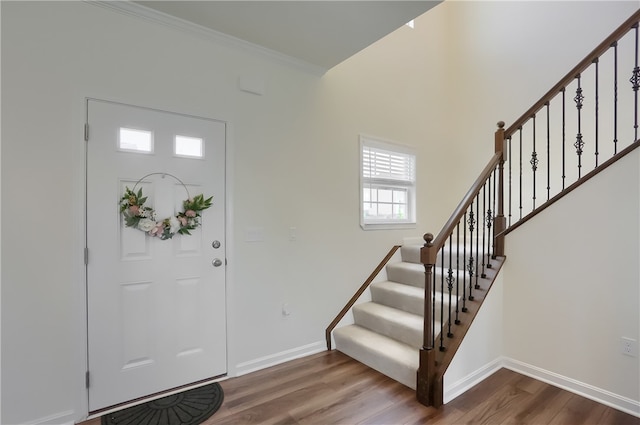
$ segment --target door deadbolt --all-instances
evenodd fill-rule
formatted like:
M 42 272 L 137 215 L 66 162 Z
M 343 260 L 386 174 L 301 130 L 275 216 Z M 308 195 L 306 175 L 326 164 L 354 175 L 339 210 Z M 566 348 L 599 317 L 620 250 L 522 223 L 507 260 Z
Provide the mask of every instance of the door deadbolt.
M 212 247 L 215 249 L 216 249 L 220 248 L 221 244 L 220 241 L 216 240 L 215 239 L 212 243 Z

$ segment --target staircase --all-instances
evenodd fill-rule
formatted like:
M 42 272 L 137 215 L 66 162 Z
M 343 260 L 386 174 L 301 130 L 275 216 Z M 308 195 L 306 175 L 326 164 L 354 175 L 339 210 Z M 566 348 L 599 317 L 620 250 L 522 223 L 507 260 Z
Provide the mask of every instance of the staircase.
M 419 259 L 423 243 L 419 244 L 417 238 L 400 248 L 400 261 L 391 262 L 386 265 L 387 280 L 371 283 L 370 288 L 371 301 L 354 305 L 352 310 L 355 323 L 336 329 L 333 333 L 336 344 L 336 349 L 411 388 L 416 390 L 416 374 L 419 364 L 419 351 L 423 344 L 425 281 L 425 266 Z M 448 317 L 449 299 L 446 288 L 437 288 L 435 292 L 435 330 L 442 329 L 441 310 L 445 311 L 444 318 Z M 442 262 L 442 257 L 448 258 L 451 249 L 447 246 L 441 252 L 437 259 L 438 264 Z M 443 281 L 442 269 L 438 268 L 435 272 L 435 282 Z M 461 299 L 453 293 L 452 298 L 451 309 L 456 310 L 456 298 Z M 469 254 L 458 263 L 466 266 Z M 457 276 L 465 274 L 467 270 L 459 270 Z M 459 252 L 457 245 L 452 251 Z M 464 252 L 469 252 L 471 243 Z
M 495 135 L 494 154 L 438 234 L 425 233 L 424 242 L 413 242 L 401 247 L 395 246 L 326 329 L 327 348 L 331 349 L 332 334 L 338 350 L 415 390 L 418 401 L 428 406 L 443 405 L 443 382 L 444 374 L 470 326 L 505 259 L 505 236 L 608 167 L 640 147 L 640 10 L 638 10 L 508 128 L 500 121 Z M 608 82 L 608 97 L 615 100 L 612 105 L 597 102 L 603 95 L 600 83 L 593 90 L 582 87 L 582 74 L 595 73 L 597 83 L 601 57 L 606 55 L 613 70 L 613 81 Z M 632 125 L 618 111 L 618 95 L 630 98 Z M 587 146 L 595 158 L 595 168 L 583 174 L 583 155 Z M 628 85 L 618 84 L 619 64 L 625 63 L 617 58 L 627 57 Z M 596 101 L 594 116 L 582 116 L 585 96 Z M 337 325 L 351 309 L 354 323 L 337 329 Z M 576 108 L 577 122 L 565 121 L 565 109 Z M 545 136 L 536 131 L 536 115 L 547 130 Z M 372 283 L 382 269 L 386 269 L 387 281 Z M 361 295 L 370 289 L 371 301 L 358 303 Z M 575 162 L 578 166 L 570 180 L 565 173 Z M 582 133 L 587 127 L 595 129 L 595 134 Z M 401 260 L 391 261 L 399 248 Z M 608 130 L 598 130 L 600 120 Z M 603 153 L 604 139 L 607 144 L 607 155 Z M 551 152 L 563 155 L 551 158 Z M 611 110 L 604 114 L 605 105 Z

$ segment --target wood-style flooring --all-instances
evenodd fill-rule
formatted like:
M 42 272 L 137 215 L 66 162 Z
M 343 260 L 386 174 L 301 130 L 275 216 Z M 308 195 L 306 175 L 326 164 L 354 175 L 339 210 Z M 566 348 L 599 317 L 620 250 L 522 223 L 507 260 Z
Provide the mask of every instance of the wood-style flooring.
M 428 424 L 436 425 L 451 424 L 477 424 L 506 425 L 527 424 L 572 425 L 640 425 L 640 419 L 598 403 L 506 369 L 502 369 L 454 400 L 439 409 L 423 406 L 416 401 L 414 391 L 373 370 L 337 351 L 331 351 L 309 356 L 246 375 L 221 382 L 225 396 L 223 406 L 203 425 L 248 424 Z M 99 419 L 83 422 L 83 425 L 100 425 Z

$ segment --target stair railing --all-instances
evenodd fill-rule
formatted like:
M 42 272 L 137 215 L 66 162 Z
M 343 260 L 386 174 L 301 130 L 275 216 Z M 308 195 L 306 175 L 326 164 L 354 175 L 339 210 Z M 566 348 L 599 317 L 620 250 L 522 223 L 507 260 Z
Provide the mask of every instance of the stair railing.
M 638 10 L 568 73 L 527 111 L 505 130 L 504 135 L 508 148 L 507 234 L 637 147 L 639 132 L 639 104 L 640 76 L 639 50 L 640 36 L 640 10 Z
M 499 122 L 495 137 L 495 153 L 436 237 L 429 233 L 424 235 L 425 243 L 421 250 L 421 260 L 425 268 L 425 291 L 423 345 L 420 351 L 419 366 L 417 373 L 417 398 L 423 405 L 438 406 L 443 404 L 442 379 L 446 367 L 444 354 L 448 349 L 455 350 L 461 341 L 461 336 L 456 337 L 456 326 L 463 322 L 462 313 L 468 312 L 478 290 L 487 291 L 480 279 L 486 278 L 488 269 L 493 269 L 493 260 L 504 256 L 504 232 L 506 220 L 504 216 L 503 189 L 505 155 L 504 122 Z M 452 357 L 452 352 L 447 354 L 446 359 Z
M 365 291 L 394 255 L 401 246 L 399 245 L 395 245 L 382 260 L 375 269 L 356 292 L 325 330 L 325 335 L 327 350 L 332 350 L 331 338 L 331 334 L 333 330 L 344 317 L 349 310 L 351 309 L 358 299 Z
M 499 267 L 504 256 L 504 236 L 639 146 L 640 36 L 640 10 L 638 10 L 506 130 L 501 121 L 495 134 L 495 153 L 437 236 L 427 233 L 420 257 L 425 269 L 424 339 L 420 354 L 417 376 L 417 398 L 423 404 L 436 407 L 443 404 L 443 376 L 461 340 L 455 331 L 463 313 L 471 309 L 477 311 L 476 291 L 487 293 L 483 281 L 496 263 Z M 575 168 L 568 167 L 567 143 L 570 137 L 575 151 Z M 575 108 L 567 108 L 567 95 L 575 92 Z M 505 191 L 504 162 L 508 163 L 508 185 Z M 547 185 L 539 203 L 540 179 Z M 530 171 L 522 166 L 525 151 Z M 590 160 L 584 156 L 587 151 L 594 153 Z M 545 171 L 545 175 L 539 176 L 538 171 Z M 503 210 L 507 203 L 507 217 Z M 514 167 L 518 174 L 514 179 Z M 623 86 L 625 79 L 630 84 Z M 592 168 L 585 173 L 583 168 Z

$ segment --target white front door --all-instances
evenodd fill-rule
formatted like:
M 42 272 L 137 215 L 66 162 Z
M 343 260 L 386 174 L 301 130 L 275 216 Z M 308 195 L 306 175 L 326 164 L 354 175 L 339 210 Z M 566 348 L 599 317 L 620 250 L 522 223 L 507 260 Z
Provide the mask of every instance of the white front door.
M 225 126 L 224 122 L 95 100 L 88 100 L 87 183 L 87 282 L 89 389 L 89 410 L 93 411 L 226 373 L 225 250 Z M 127 187 L 147 197 L 144 206 L 155 210 L 155 223 L 184 211 L 183 201 L 200 194 L 213 198 L 211 207 L 202 211 L 197 228 L 165 240 L 128 226 L 120 209 L 120 201 Z M 174 232 L 177 228 L 176 220 L 172 219 Z

